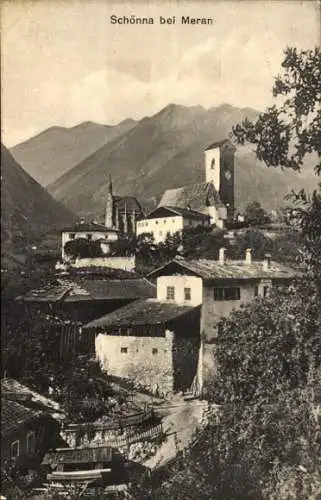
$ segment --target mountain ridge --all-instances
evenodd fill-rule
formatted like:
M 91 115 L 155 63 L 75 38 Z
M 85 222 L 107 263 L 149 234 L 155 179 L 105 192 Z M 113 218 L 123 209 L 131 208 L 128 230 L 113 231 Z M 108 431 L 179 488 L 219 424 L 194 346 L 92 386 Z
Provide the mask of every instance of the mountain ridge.
M 114 138 L 119 136 L 126 132 L 135 125 L 135 121 L 131 119 L 121 120 L 117 125 L 104 125 L 89 121 L 82 122 L 71 127 L 64 127 L 55 125 L 50 127 L 36 135 L 10 148 L 10 152 L 18 163 L 34 178 L 44 187 L 53 182 L 71 168 L 75 166 L 92 153 Z

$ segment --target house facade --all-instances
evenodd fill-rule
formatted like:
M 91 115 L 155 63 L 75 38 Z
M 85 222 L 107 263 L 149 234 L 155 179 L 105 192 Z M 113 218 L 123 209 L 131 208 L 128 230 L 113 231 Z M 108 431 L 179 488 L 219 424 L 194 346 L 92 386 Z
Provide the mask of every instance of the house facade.
M 235 201 L 235 162 L 234 158 L 236 149 L 232 142 L 228 139 L 223 139 L 212 144 L 206 148 L 205 153 L 204 165 L 205 173 L 205 182 L 185 186 L 174 189 L 170 189 L 165 191 L 160 201 L 159 206 L 169 206 L 179 208 L 187 208 L 189 205 L 193 210 L 204 213 L 210 217 L 211 224 L 214 224 L 222 228 L 225 221 L 233 218 Z
M 14 466 L 23 471 L 29 468 L 36 468 L 40 465 L 43 455 L 56 444 L 59 435 L 60 421 L 64 419 L 64 414 L 60 409 L 58 404 L 41 395 L 12 379 L 1 379 L 1 461 L 4 467 L 9 466 Z
M 217 260 L 202 259 L 196 260 L 186 260 L 182 258 L 177 258 L 149 274 L 149 279 L 157 281 L 157 287 L 161 285 L 163 292 L 172 297 L 184 297 L 184 280 L 188 277 L 194 277 L 194 282 L 191 290 L 192 300 L 196 300 L 202 305 L 201 316 L 201 330 L 206 340 L 212 342 L 217 338 L 218 325 L 223 317 L 227 317 L 232 311 L 240 308 L 242 304 L 248 303 L 258 297 L 267 295 L 271 287 L 277 285 L 286 285 L 291 283 L 297 274 L 292 268 L 272 261 L 269 255 L 262 261 L 252 261 L 251 249 L 247 249 L 244 261 L 227 260 L 225 248 L 221 248 Z
M 186 390 L 190 388 L 197 373 L 200 341 L 200 308 L 198 302 L 190 300 L 190 292 L 195 280 L 185 278 L 186 300 L 163 299 L 164 287 L 157 288 L 158 294 L 156 299 L 141 300 L 120 309 L 116 312 L 105 316 L 87 324 L 84 328 L 84 333 L 95 336 L 95 343 L 96 355 L 102 366 L 109 374 L 131 380 L 137 387 L 144 387 L 155 393 L 164 395 L 177 391 Z
M 187 228 L 204 227 L 210 227 L 210 216 L 200 212 L 188 208 L 161 206 L 150 212 L 146 218 L 136 222 L 136 235 L 138 236 L 145 233 L 148 233 L 152 235 L 156 244 L 166 241 L 167 236 L 172 236 L 176 234 L 182 235 L 183 230 Z

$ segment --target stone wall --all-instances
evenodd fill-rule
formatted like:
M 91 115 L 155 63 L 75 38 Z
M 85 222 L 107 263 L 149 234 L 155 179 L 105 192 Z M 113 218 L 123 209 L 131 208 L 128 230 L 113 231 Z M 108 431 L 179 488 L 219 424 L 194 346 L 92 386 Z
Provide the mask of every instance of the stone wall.
M 113 257 L 107 257 L 87 258 L 77 259 L 70 265 L 75 268 L 90 267 L 107 267 L 116 269 L 120 269 L 128 271 L 133 271 L 135 267 L 135 256 L 117 256 Z
M 172 354 L 173 346 L 173 333 L 169 331 L 165 331 L 163 336 L 146 336 L 146 332 L 141 336 L 123 336 L 103 334 L 98 334 L 95 341 L 96 355 L 101 364 L 102 368 L 111 375 L 129 379 L 136 385 L 146 387 L 152 391 L 164 395 L 173 391 L 174 387 L 173 362 Z

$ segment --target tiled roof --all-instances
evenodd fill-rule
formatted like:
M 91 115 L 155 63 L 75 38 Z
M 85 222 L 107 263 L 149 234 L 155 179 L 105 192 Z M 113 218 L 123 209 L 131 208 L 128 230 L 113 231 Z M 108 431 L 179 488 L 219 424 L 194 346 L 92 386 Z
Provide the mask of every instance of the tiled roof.
M 209 206 L 214 206 L 219 207 L 223 206 L 222 202 L 213 184 L 204 182 L 185 186 L 179 188 L 166 190 L 163 195 L 158 206 L 178 207 L 185 209 L 189 206 L 192 210 L 199 211 L 204 211 Z
M 181 274 L 185 271 L 196 275 L 206 280 L 229 279 L 272 279 L 293 278 L 298 275 L 297 271 L 289 267 L 276 262 L 272 261 L 269 268 L 265 269 L 262 261 L 252 261 L 251 266 L 244 261 L 226 260 L 226 264 L 222 264 L 217 260 L 202 259 L 196 260 L 175 259 L 164 266 L 151 272 L 148 276 L 153 277 L 161 276 L 168 272 L 171 274 Z
M 185 217 L 196 219 L 200 219 L 205 220 L 209 219 L 209 216 L 205 214 L 188 208 L 184 208 L 173 206 L 160 206 L 162 207 L 158 207 L 148 214 L 147 219 L 157 218 L 158 217 L 157 213 L 162 209 L 166 210 L 173 214 Z
M 144 300 L 136 301 L 100 318 L 92 321 L 83 327 L 86 328 L 102 328 L 116 326 L 151 325 L 164 324 L 182 316 L 192 311 L 195 307 L 183 305 L 179 305 L 175 303 L 153 299 Z
M 36 418 L 40 418 L 44 413 L 41 411 L 28 408 L 17 402 L 2 396 L 1 401 L 1 433 L 3 437 L 19 429 L 27 422 L 31 420 Z
M 231 148 L 236 149 L 234 145 L 230 139 L 229 138 L 225 138 L 214 142 L 207 147 L 206 146 L 205 151 L 216 148 L 222 146 L 226 144 Z
M 88 295 L 77 292 L 77 289 L 73 290 L 65 299 L 66 302 L 72 302 L 84 299 L 86 300 L 90 297 L 91 300 L 99 300 L 132 299 L 156 297 L 156 287 L 147 280 L 143 278 L 138 279 L 122 280 L 87 280 L 82 283 L 82 289 L 86 291 Z
M 21 403 L 30 401 L 32 403 L 36 403 L 40 409 L 42 408 L 47 411 L 55 414 L 52 416 L 59 417 L 57 416 L 63 417 L 63 412 L 60 408 L 60 404 L 42 395 L 22 384 L 16 380 L 7 378 L 1 378 L 1 392 L 7 399 L 14 398 L 16 401 Z
M 121 279 L 87 279 L 74 279 L 62 285 L 57 285 L 27 292 L 24 296 L 17 297 L 17 300 L 21 300 L 27 302 L 72 302 L 102 300 L 130 299 L 149 298 L 156 297 L 156 287 L 145 278 Z
M 86 222 L 78 222 L 71 226 L 64 227 L 61 232 L 104 232 L 102 233 L 111 232 L 117 232 L 119 231 L 115 228 L 109 228 L 102 224 L 90 221 L 89 222 L 85 221 Z
M 64 298 L 72 288 L 72 284 L 66 284 L 62 285 L 49 285 L 41 288 L 28 291 L 24 296 L 18 296 L 16 300 L 21 300 L 29 302 L 57 302 L 63 300 Z
M 62 449 L 46 454 L 42 463 L 44 465 L 56 464 L 60 463 L 69 464 L 96 463 L 103 462 L 111 462 L 112 458 L 112 447 L 91 447 L 89 448 Z

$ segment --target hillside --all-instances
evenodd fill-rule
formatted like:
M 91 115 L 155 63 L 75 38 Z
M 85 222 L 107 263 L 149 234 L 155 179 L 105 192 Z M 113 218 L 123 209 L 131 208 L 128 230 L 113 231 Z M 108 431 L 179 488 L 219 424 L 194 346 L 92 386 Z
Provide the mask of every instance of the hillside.
M 74 217 L 65 207 L 52 198 L 50 194 L 25 172 L 19 164 L 14 159 L 11 154 L 5 146 L 1 145 L 1 224 L 2 254 L 9 250 L 23 253 L 28 246 L 42 239 L 42 235 L 50 231 L 56 230 L 60 228 L 64 225 L 73 221 Z
M 232 126 L 247 116 L 251 119 L 257 117 L 257 112 L 249 108 L 243 109 L 235 108 L 227 104 L 207 110 L 199 106 L 190 108 L 171 104 L 153 116 L 145 118 L 138 122 L 136 126 L 122 136 L 111 141 L 68 172 L 48 187 L 51 194 L 76 214 L 91 214 L 99 216 L 103 213 L 108 181 L 108 174 L 112 175 L 114 190 L 118 195 L 134 194 L 141 200 L 147 209 L 152 208 L 159 200 L 164 190 L 204 180 L 204 148 L 213 141 L 226 137 Z M 249 200 L 259 200 L 266 209 L 276 208 L 282 204 L 284 196 L 292 190 L 304 187 L 310 190 L 315 186 L 315 179 L 310 167 L 301 174 L 290 171 L 283 172 L 279 169 L 269 169 L 256 160 L 255 154 L 240 146 L 236 154 L 236 207 L 242 211 Z
M 121 135 L 132 128 L 136 123 L 132 120 L 126 120 L 114 126 L 101 125 L 91 122 L 85 122 L 71 128 L 59 127 L 55 126 L 50 128 L 22 143 L 15 146 L 10 150 L 16 161 L 35 179 L 43 186 L 46 186 L 54 181 L 70 169 L 77 165 L 108 142 Z

